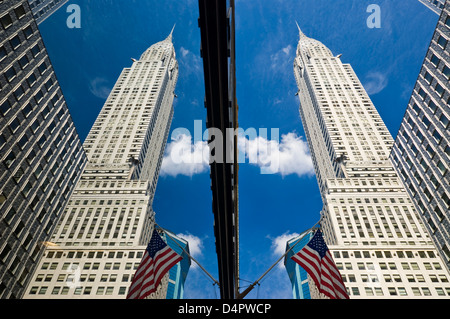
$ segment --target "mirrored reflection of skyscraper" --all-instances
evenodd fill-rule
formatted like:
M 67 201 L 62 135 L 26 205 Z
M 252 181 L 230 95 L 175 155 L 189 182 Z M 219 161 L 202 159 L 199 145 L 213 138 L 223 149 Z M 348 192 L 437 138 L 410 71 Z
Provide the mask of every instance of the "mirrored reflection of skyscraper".
M 0 2 L 0 200 L 0 298 L 20 298 L 44 250 L 43 244 L 47 241 L 61 214 L 86 162 L 86 157 L 40 34 L 27 1 L 9 0 Z
M 389 156 L 394 141 L 358 78 L 349 64 L 342 63 L 340 56 L 334 56 L 328 48 L 319 41 L 309 38 L 299 29 L 300 38 L 294 63 L 294 72 L 299 91 L 301 118 L 309 145 L 324 206 L 321 213 L 321 224 L 326 242 L 342 275 L 351 298 L 448 298 L 450 293 L 449 274 L 442 261 L 394 169 Z
M 46 252 L 26 292 L 25 298 L 125 298 L 133 276 L 150 239 L 154 226 L 154 215 L 152 204 L 161 164 L 173 114 L 174 91 L 178 76 L 178 66 L 171 33 L 166 39 L 153 45 L 121 73 L 83 145 L 88 157 L 88 163 L 61 219 L 56 228 Z M 151 298 L 164 298 L 167 290 L 168 277 L 158 291 Z
M 450 268 L 450 123 L 450 3 L 448 0 L 438 22 L 414 88 L 391 155 L 392 160 L 417 209 L 432 237 L 449 270 Z

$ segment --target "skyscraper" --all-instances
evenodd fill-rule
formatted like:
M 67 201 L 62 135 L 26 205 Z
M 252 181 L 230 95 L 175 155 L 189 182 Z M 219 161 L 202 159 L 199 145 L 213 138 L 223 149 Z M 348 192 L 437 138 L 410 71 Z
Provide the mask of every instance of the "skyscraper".
M 0 298 L 20 298 L 44 249 L 43 244 L 47 241 L 57 222 L 86 162 L 86 158 L 40 34 L 27 1 L 9 0 L 0 2 L 0 162 Z
M 438 22 L 411 97 L 391 155 L 392 160 L 397 171 L 436 245 L 438 250 L 445 261 L 447 268 L 450 269 L 450 139 L 449 127 L 450 113 L 450 43 L 450 4 L 448 0 Z
M 293 299 L 311 299 L 311 295 L 310 282 L 313 282 L 312 279 L 309 279 L 306 271 L 290 258 L 297 253 L 309 242 L 313 235 L 312 232 L 308 231 L 288 241 L 286 245 L 286 250 L 292 249 L 286 255 L 284 259 L 284 264 L 290 280 L 292 285 Z
M 123 70 L 102 109 L 83 145 L 87 154 L 88 162 L 48 246 L 45 254 L 26 292 L 25 298 L 125 298 L 133 276 L 153 232 L 155 215 L 152 209 L 152 204 L 166 142 L 172 120 L 174 92 L 178 75 L 178 66 L 171 33 L 166 39 L 153 45 L 142 54 L 139 60 L 135 60 L 130 67 Z M 164 298 L 168 283 L 168 277 L 152 297 Z
M 41 23 L 57 10 L 67 2 L 69 0 L 28 0 L 32 12 L 37 24 Z
M 321 225 L 326 242 L 342 275 L 351 298 L 401 298 L 416 297 L 448 298 L 450 292 L 449 275 L 389 159 L 389 155 L 394 141 L 351 66 L 341 62 L 340 56 L 334 56 L 330 50 L 320 42 L 305 36 L 299 27 L 300 38 L 294 63 L 294 72 L 299 91 L 301 118 L 311 152 L 316 174 L 324 205 L 321 214 Z
M 439 15 L 440 15 L 443 8 L 444 8 L 445 2 L 447 0 L 418 0 L 422 3 L 429 8 L 434 12 Z
M 178 237 L 174 234 L 167 231 L 167 230 L 161 235 L 163 239 L 176 253 L 180 255 L 183 259 L 173 267 L 169 271 L 167 289 L 165 296 L 165 299 L 183 299 L 184 295 L 184 285 L 191 263 L 189 255 L 189 245 L 187 241 L 182 238 Z

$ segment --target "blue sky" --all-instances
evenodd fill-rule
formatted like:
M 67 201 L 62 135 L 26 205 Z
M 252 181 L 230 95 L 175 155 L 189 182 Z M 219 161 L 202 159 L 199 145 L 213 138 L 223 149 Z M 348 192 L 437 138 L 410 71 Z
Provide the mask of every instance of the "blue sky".
M 416 0 L 313 0 L 236 0 L 237 94 L 239 108 L 239 124 L 243 129 L 279 128 L 280 140 L 275 146 L 281 159 L 279 173 L 262 174 L 259 166 L 247 162 L 240 165 L 239 182 L 241 286 L 245 286 L 255 280 L 281 256 L 286 239 L 309 228 L 317 222 L 322 205 L 314 173 L 311 169 L 309 156 L 298 111 L 299 104 L 292 66 L 298 39 L 296 20 L 305 34 L 320 41 L 329 47 L 334 54 L 342 53 L 342 61 L 352 65 L 393 136 L 396 135 L 436 24 L 439 17 Z M 131 58 L 138 58 L 151 44 L 165 39 L 176 22 L 173 39 L 180 67 L 180 73 L 176 91 L 175 112 L 171 130 L 184 127 L 194 134 L 194 120 L 201 120 L 205 127 L 206 111 L 203 105 L 204 94 L 202 61 L 200 57 L 200 31 L 198 27 L 198 2 L 194 0 L 139 1 L 135 0 L 79 0 L 69 2 L 39 27 L 79 135 L 84 140 L 122 69 L 131 65 Z M 209 171 L 207 166 L 174 166 L 167 160 L 158 183 L 154 205 L 158 224 L 178 234 L 190 236 L 194 257 L 217 279 L 217 262 L 215 252 Z M 285 269 L 277 266 L 247 298 L 291 298 L 290 284 Z M 185 285 L 185 298 L 219 298 L 219 291 L 198 267 L 192 267 Z M 78 4 L 81 9 L 81 29 L 69 29 L 66 24 L 67 14 L 66 9 L 69 4 Z M 381 29 L 367 28 L 366 21 L 370 14 L 365 11 L 370 4 L 378 4 L 381 10 Z M 174 142 L 169 134 L 168 149 L 180 140 Z M 203 145 L 201 140 L 197 140 L 197 146 Z

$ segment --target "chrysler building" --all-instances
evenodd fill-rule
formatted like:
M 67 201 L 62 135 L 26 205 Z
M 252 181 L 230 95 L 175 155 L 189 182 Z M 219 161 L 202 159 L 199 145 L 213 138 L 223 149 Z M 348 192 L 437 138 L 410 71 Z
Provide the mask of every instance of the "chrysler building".
M 152 234 L 154 226 L 154 215 L 152 204 L 161 164 L 173 114 L 174 91 L 178 76 L 178 65 L 172 40 L 172 31 L 166 39 L 153 45 L 121 73 L 83 145 L 89 161 L 55 230 L 44 255 L 26 291 L 25 298 L 125 298 L 133 276 Z M 165 298 L 169 279 L 168 273 L 153 298 Z
M 323 203 L 321 214 L 321 224 L 325 240 L 343 277 L 350 298 L 415 298 L 421 297 L 446 298 L 450 295 L 449 275 L 422 222 L 396 173 L 389 157 L 394 141 L 372 102 L 351 66 L 341 61 L 341 55 L 335 56 L 323 43 L 305 36 L 299 27 L 299 39 L 294 66 L 294 72 L 299 91 L 301 119 L 311 152 Z

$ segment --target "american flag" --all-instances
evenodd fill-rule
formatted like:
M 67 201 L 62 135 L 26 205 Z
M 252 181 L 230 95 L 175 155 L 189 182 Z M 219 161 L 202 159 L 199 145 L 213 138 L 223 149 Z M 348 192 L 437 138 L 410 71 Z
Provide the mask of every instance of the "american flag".
M 332 299 L 349 299 L 348 295 L 340 274 L 325 243 L 320 230 L 317 230 L 313 237 L 306 246 L 291 258 L 302 267 L 304 268 L 314 281 L 320 292 Z
M 155 229 L 139 266 L 135 274 L 126 299 L 143 299 L 152 293 L 155 292 L 165 274 L 177 263 L 183 258 L 173 250 L 164 242 Z

